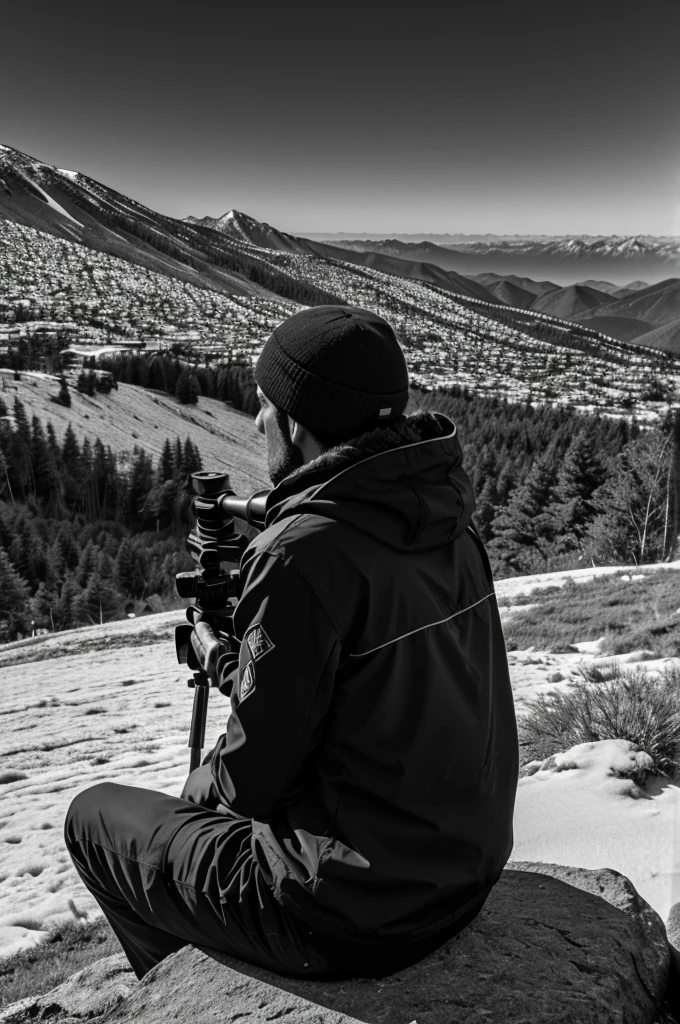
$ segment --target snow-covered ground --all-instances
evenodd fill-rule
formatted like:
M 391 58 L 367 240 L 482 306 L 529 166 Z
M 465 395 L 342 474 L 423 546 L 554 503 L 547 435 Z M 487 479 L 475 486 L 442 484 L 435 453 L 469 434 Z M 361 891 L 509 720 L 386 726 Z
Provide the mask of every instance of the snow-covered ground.
M 97 650 L 93 642 L 102 638 L 96 626 L 62 635 L 73 646 L 80 639 L 81 652 L 11 666 L 0 664 L 0 955 L 42 939 L 49 925 L 95 911 L 96 905 L 76 876 L 63 842 L 63 823 L 70 800 L 84 787 L 102 780 L 137 785 L 179 795 L 188 771 L 187 742 L 193 695 L 185 683 L 190 673 L 176 662 L 171 630 L 166 629 L 167 639 L 144 646 L 126 646 L 121 636 L 126 626 L 133 644 L 141 639 L 136 633 L 142 623 L 148 631 L 152 619 L 169 620 L 168 614 L 128 623 L 115 623 L 115 646 Z M 230 704 L 216 691 L 210 702 L 206 743 L 214 743 L 223 728 Z M 5 657 L 22 649 L 15 646 Z M 182 621 L 181 613 L 174 614 L 175 621 Z
M 0 956 L 42 940 L 50 924 L 97 913 L 97 907 L 77 877 L 62 841 L 63 822 L 70 800 L 87 785 L 106 780 L 179 794 L 188 770 L 187 740 L 193 692 L 186 686 L 187 670 L 175 661 L 172 625 L 183 620 L 181 611 L 27 640 L 0 648 Z M 542 770 L 519 781 L 513 859 L 557 862 L 587 867 L 611 867 L 629 876 L 642 896 L 666 919 L 671 905 L 680 899 L 680 786 L 654 782 L 644 793 L 611 773 L 636 755 L 624 740 L 577 747 L 549 770 Z M 580 652 L 556 655 L 531 650 L 510 652 L 509 660 L 518 713 L 522 713 L 527 699 L 539 691 L 568 686 L 578 673 L 578 665 L 598 659 L 597 645 L 584 644 Z M 575 573 L 497 582 L 499 597 L 508 599 Z M 210 702 L 206 748 L 212 745 L 224 727 L 230 703 L 215 691 Z M 607 570 L 581 571 L 584 581 Z M 647 670 L 658 671 L 662 663 L 642 662 Z M 518 613 L 510 606 L 502 609 L 503 617 Z

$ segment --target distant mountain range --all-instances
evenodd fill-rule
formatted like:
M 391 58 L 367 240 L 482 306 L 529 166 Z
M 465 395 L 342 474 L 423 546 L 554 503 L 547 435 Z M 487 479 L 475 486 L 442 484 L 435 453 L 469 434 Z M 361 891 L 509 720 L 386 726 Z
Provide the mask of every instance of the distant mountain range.
M 332 244 L 357 251 L 371 251 L 407 260 L 422 260 L 464 275 L 477 275 L 483 272 L 492 272 L 502 276 L 518 275 L 534 279 L 549 278 L 564 286 L 591 278 L 603 278 L 621 288 L 636 277 L 655 282 L 680 272 L 680 237 L 626 236 L 571 236 L 557 237 L 535 236 L 521 237 L 437 236 L 441 239 L 451 237 L 454 241 L 412 240 L 404 237 L 387 239 L 331 239 Z
M 291 235 L 272 227 L 236 210 L 232 210 L 217 218 L 205 217 L 201 218 L 187 217 L 186 222 L 217 231 L 235 240 L 249 243 L 269 250 L 311 254 L 369 267 L 387 273 L 431 283 L 460 295 L 495 302 L 494 296 L 485 286 L 452 271 L 445 271 L 438 265 L 420 260 L 393 257 L 387 253 L 350 249 Z
M 228 295 L 265 299 L 273 294 L 301 304 L 355 300 L 382 274 L 392 305 L 407 302 L 408 282 L 431 289 L 416 300 L 434 308 L 438 291 L 459 299 L 502 307 L 504 320 L 522 330 L 528 312 L 571 322 L 620 340 L 680 353 L 680 281 L 667 272 L 678 257 L 678 239 L 578 237 L 568 238 L 437 235 L 430 238 L 325 241 L 291 235 L 233 209 L 219 218 L 191 217 L 181 220 L 161 215 L 79 172 L 57 168 L 6 146 L 0 146 L 0 219 L 23 225 L 122 259 L 150 271 Z M 664 279 L 650 284 L 642 280 L 641 265 L 650 279 L 663 267 Z M 566 267 L 579 267 L 579 278 L 565 283 Z M 529 267 L 549 268 L 549 273 L 528 273 Z M 496 268 L 505 259 L 511 269 L 504 272 Z M 404 279 L 403 298 L 399 299 L 398 279 Z
M 502 275 L 488 271 L 468 277 L 451 270 L 446 271 L 433 260 L 455 259 L 456 253 L 430 243 L 402 243 L 391 240 L 377 244 L 377 251 L 367 247 L 373 242 L 345 242 L 341 245 L 299 238 L 277 230 L 233 209 L 220 218 L 188 218 L 189 222 L 203 225 L 233 237 L 275 250 L 293 252 L 308 252 L 370 267 L 392 274 L 432 283 L 461 295 L 543 313 L 565 320 L 574 320 L 619 340 L 630 341 L 680 353 L 680 280 L 670 278 L 652 285 L 640 280 L 630 282 L 623 288 L 607 280 L 589 279 L 562 287 L 550 280 L 537 280 L 512 274 Z M 593 250 L 618 254 L 619 259 L 635 258 L 635 239 L 627 246 L 620 239 L 590 239 Z M 573 239 L 530 239 L 532 244 L 555 257 L 558 252 L 587 252 L 586 244 L 572 245 Z M 667 240 L 657 239 L 659 253 L 672 252 Z M 499 240 L 467 244 L 494 247 Z M 511 239 L 508 245 L 524 246 L 527 240 Z M 411 258 L 417 253 L 430 257 L 433 262 Z

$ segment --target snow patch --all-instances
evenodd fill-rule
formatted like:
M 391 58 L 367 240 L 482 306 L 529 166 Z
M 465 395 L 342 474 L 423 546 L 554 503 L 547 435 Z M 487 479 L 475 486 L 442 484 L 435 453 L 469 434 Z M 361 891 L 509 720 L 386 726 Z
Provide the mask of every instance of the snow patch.
M 640 894 L 665 920 L 672 905 L 680 899 L 680 787 L 666 779 L 650 779 L 643 791 L 631 779 L 616 777 L 618 773 L 649 766 L 650 756 L 625 740 L 607 740 L 580 744 L 549 759 L 539 768 L 519 782 L 514 822 L 515 832 L 513 859 L 551 862 L 587 868 L 613 868 L 629 877 Z
M 15 172 L 26 180 L 35 189 L 42 194 L 46 203 L 53 209 L 67 219 L 71 221 L 79 227 L 81 227 L 80 223 L 62 207 L 35 181 L 29 178 L 15 167 Z

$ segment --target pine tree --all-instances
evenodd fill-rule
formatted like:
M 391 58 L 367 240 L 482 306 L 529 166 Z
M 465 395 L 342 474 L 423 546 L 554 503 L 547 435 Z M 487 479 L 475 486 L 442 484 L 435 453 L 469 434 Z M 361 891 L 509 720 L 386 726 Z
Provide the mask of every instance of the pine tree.
M 57 593 L 59 592 L 66 574 L 66 563 L 62 547 L 58 539 L 55 539 L 47 551 L 46 560 L 45 584 L 48 589 Z
M 59 629 L 70 629 L 79 623 L 77 612 L 81 593 L 81 588 L 73 574 L 66 574 L 56 606 L 53 612 L 55 623 Z
M 25 603 L 28 599 L 29 589 L 27 582 L 21 577 L 4 548 L 0 546 L 0 579 L 3 583 L 0 587 L 0 639 L 13 639 L 17 629 L 23 626 L 25 614 Z
M 189 370 L 185 368 L 180 374 L 177 380 L 175 391 L 175 396 L 181 404 L 190 404 L 192 401 L 192 397 L 191 376 Z
M 187 437 L 184 444 L 182 456 L 181 467 L 182 475 L 185 477 L 202 469 L 202 461 L 197 448 L 188 436 Z
M 81 588 L 85 588 L 96 571 L 99 553 L 99 549 L 90 541 L 81 552 L 75 576 L 78 583 Z
M 561 552 L 577 549 L 594 516 L 592 496 L 605 479 L 605 470 L 594 448 L 592 439 L 582 432 L 574 437 L 568 448 L 558 474 L 553 501 L 548 511 L 555 521 L 556 551 Z
M 77 439 L 71 423 L 69 422 L 64 435 L 61 452 L 65 469 L 72 474 L 77 474 L 80 465 L 81 453 Z
M 152 459 L 144 449 L 135 446 L 133 453 L 133 460 L 130 472 L 130 515 L 141 523 L 150 512 L 146 505 L 148 496 L 153 486 L 154 479 Z
M 19 575 L 24 579 L 30 588 L 36 588 L 40 580 L 40 564 L 43 553 L 41 539 L 34 526 L 25 506 L 19 506 L 19 509 L 11 524 L 10 533 L 10 541 L 7 551 L 10 559 Z
M 31 440 L 30 444 L 31 456 L 31 461 L 33 469 L 35 493 L 39 499 L 49 499 L 55 484 L 53 477 L 53 466 L 43 428 L 37 416 L 33 416 L 31 423 Z
M 70 571 L 76 569 L 80 559 L 80 549 L 74 537 L 73 527 L 71 522 L 66 522 L 60 524 L 56 540 L 60 550 L 66 568 Z
M 166 392 L 168 385 L 167 377 L 162 359 L 158 358 L 154 358 L 149 365 L 147 386 L 151 389 L 159 391 Z
M 218 400 L 222 401 L 229 400 L 229 379 L 228 368 L 223 367 L 219 370 L 217 378 L 216 395 Z
M 59 470 L 62 468 L 62 461 L 61 450 L 52 424 L 49 420 L 46 427 L 47 442 L 50 458 L 54 467 Z
M 0 498 L 4 498 L 8 497 L 13 503 L 14 500 L 13 493 L 9 476 L 8 466 L 3 452 L 0 448 Z
M 14 429 L 11 435 L 10 446 L 7 460 L 15 496 L 24 499 L 33 491 L 33 471 L 31 455 L 31 432 L 28 419 L 24 405 L 16 396 L 14 402 Z
M 103 578 L 98 569 L 95 569 L 77 602 L 77 614 L 81 621 L 86 622 L 98 623 L 108 620 L 117 610 L 121 602 L 121 596 L 107 580 Z
M 169 438 L 166 438 L 163 447 L 159 461 L 158 468 L 158 480 L 162 483 L 172 480 L 174 473 L 173 450 Z
M 65 375 L 61 373 L 60 378 L 60 387 L 58 397 L 58 401 L 67 408 L 71 406 L 71 395 Z
M 166 393 L 175 395 L 177 382 L 181 372 L 181 365 L 177 359 L 170 359 L 163 356 L 163 363 L 166 379 Z
M 176 436 L 174 447 L 173 463 L 174 471 L 174 475 L 181 477 L 182 473 L 183 451 L 182 444 L 180 438 Z
M 128 538 L 124 538 L 120 545 L 115 563 L 114 574 L 114 581 L 115 585 L 120 592 L 126 595 L 132 595 L 134 576 L 134 557 L 131 543 Z
M 483 540 L 488 541 L 492 534 L 492 526 L 499 501 L 499 497 L 494 475 L 487 477 L 476 502 L 476 507 L 474 515 L 474 521 L 477 526 Z
M 195 372 L 191 371 L 189 375 L 189 391 L 188 404 L 197 404 L 199 396 L 201 392 L 198 379 Z
M 539 571 L 545 567 L 545 561 L 554 533 L 554 521 L 547 511 L 551 501 L 555 479 L 554 456 L 549 452 L 535 462 L 524 483 L 514 490 L 506 507 L 500 510 L 494 519 L 494 537 L 489 546 L 489 550 L 509 567 L 521 572 Z

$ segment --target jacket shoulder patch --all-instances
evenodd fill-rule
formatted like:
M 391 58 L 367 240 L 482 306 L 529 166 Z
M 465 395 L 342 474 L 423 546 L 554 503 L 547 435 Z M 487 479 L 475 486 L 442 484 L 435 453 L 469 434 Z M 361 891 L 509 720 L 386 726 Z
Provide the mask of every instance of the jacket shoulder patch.
M 246 666 L 241 675 L 238 689 L 239 703 L 240 703 L 255 690 L 255 671 L 253 663 L 249 662 Z
M 245 639 L 254 662 L 270 652 L 275 646 L 268 636 L 261 624 L 256 624 L 249 629 L 245 635 Z

